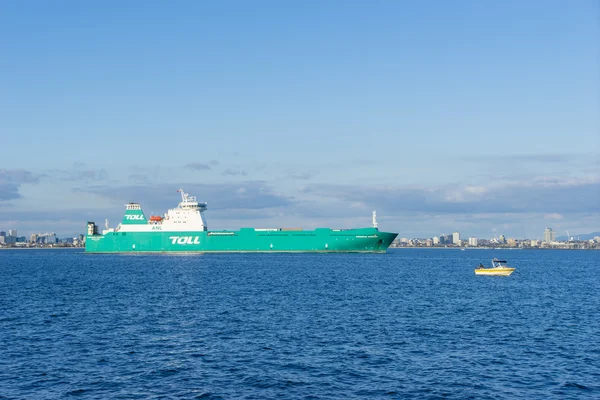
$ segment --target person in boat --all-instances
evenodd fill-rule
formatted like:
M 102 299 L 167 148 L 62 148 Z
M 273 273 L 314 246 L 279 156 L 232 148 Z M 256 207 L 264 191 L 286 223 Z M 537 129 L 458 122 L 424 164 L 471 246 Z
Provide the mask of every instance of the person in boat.
M 481 262 L 479 265 L 480 270 L 481 269 L 485 268 L 483 264 Z

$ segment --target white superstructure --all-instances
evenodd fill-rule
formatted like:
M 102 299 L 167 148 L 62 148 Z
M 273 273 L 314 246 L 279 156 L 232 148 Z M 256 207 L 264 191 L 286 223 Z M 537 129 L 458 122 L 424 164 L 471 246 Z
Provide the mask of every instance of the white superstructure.
M 178 190 L 181 192 L 182 200 L 176 208 L 170 209 L 168 211 L 165 215 L 162 224 L 163 230 L 182 231 L 207 231 L 207 226 L 203 213 L 207 208 L 207 202 L 198 202 L 195 196 L 190 196 L 181 189 Z
M 123 222 L 114 230 L 118 232 L 137 232 L 160 231 L 207 231 L 207 224 L 203 213 L 207 208 L 207 202 L 198 202 L 195 196 L 191 196 L 183 191 L 183 189 L 179 189 L 182 199 L 176 208 L 169 209 L 163 217 L 153 216 L 147 221 L 139 204 L 137 203 L 130 203 L 126 205 L 126 213 Z M 135 221 L 130 223 L 129 221 Z

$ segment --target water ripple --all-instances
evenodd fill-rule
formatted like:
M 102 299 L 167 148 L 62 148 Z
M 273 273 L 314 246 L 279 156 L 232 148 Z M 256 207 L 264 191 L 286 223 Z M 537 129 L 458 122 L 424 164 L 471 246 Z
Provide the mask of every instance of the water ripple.
M 257 399 L 274 398 L 333 399 L 407 398 L 494 399 L 600 398 L 600 321 L 597 317 L 600 301 L 596 288 L 600 273 L 600 252 L 570 251 L 511 251 L 511 262 L 519 267 L 509 278 L 476 277 L 472 267 L 497 255 L 487 249 L 469 252 L 438 250 L 393 250 L 383 255 L 258 255 L 148 256 L 86 255 L 79 251 L 0 251 L 0 394 L 2 398 L 36 398 L 133 399 L 138 398 Z

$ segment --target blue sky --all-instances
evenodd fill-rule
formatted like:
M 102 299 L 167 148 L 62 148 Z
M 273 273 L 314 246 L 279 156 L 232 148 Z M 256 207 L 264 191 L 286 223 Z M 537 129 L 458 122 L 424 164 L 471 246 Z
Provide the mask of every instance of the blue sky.
M 181 187 L 209 203 L 209 229 L 231 229 L 246 226 L 354 227 L 369 225 L 372 210 L 376 208 L 381 229 L 398 232 L 403 236 L 432 236 L 459 230 L 463 235 L 541 237 L 545 226 L 573 233 L 600 231 L 600 6 L 597 1 L 568 1 L 494 2 L 464 1 L 193 2 L 50 2 L 0 2 L 0 231 L 16 227 L 22 234 L 50 230 L 64 236 L 83 232 L 86 219 L 118 221 L 126 201 L 139 201 L 147 213 L 163 213 L 178 202 L 176 190 Z

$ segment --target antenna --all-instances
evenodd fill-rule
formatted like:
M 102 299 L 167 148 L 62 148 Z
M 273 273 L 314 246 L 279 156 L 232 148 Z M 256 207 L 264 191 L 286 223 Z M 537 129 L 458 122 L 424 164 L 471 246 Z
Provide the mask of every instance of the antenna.
M 374 210 L 372 214 L 372 223 L 374 228 L 377 228 L 378 226 L 376 219 L 376 211 Z
M 183 188 L 176 191 L 181 193 L 182 201 L 183 202 L 196 202 L 196 197 L 194 196 L 189 196 L 189 194 L 184 192 Z

